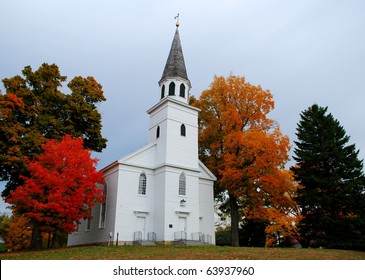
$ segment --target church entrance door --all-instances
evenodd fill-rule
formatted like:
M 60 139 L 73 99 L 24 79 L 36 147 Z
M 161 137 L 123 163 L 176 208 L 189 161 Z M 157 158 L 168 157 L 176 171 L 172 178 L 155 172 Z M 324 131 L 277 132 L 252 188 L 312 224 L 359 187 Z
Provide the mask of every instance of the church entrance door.
M 145 240 L 146 238 L 146 218 L 144 217 L 137 217 L 137 231 L 141 232 L 142 234 L 142 240 Z
M 179 217 L 178 220 L 178 230 L 181 231 L 187 232 L 187 218 L 185 217 Z

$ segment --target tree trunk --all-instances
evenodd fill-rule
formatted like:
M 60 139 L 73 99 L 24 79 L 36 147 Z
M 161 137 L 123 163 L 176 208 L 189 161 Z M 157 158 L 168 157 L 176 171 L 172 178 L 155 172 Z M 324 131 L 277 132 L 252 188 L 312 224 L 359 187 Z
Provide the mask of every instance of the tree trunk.
M 54 231 L 52 236 L 51 247 L 51 248 L 55 248 L 56 239 L 59 232 L 58 231 Z
M 300 244 L 302 247 L 303 248 L 309 248 L 309 246 L 310 242 L 308 238 L 299 238 L 297 239 Z
M 48 232 L 48 236 L 47 249 L 49 249 L 51 244 L 51 232 Z
M 42 233 L 39 226 L 37 222 L 33 221 L 32 231 L 32 235 L 31 242 L 29 249 L 34 250 L 41 250 L 42 248 Z
M 239 215 L 238 211 L 239 209 L 236 198 L 230 194 L 229 195 L 230 204 L 231 220 L 231 246 L 238 247 L 239 247 Z

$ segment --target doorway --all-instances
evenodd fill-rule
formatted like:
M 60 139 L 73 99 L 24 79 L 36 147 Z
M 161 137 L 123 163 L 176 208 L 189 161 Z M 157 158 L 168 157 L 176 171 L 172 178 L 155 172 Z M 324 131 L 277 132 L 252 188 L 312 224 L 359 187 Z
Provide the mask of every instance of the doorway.
M 142 240 L 145 240 L 146 238 L 146 218 L 144 217 L 137 217 L 137 231 L 141 232 L 142 236 Z
M 187 232 L 187 218 L 185 217 L 178 217 L 178 231 L 182 231 Z

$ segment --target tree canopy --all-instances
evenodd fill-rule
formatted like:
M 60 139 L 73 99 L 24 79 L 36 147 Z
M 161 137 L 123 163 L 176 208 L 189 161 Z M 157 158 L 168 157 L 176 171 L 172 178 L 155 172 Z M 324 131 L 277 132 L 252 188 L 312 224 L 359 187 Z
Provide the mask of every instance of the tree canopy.
M 48 139 L 60 140 L 66 134 L 84 138 L 84 146 L 94 151 L 99 152 L 106 147 L 107 140 L 101 135 L 101 116 L 97 109 L 97 103 L 105 101 L 101 85 L 92 77 L 74 77 L 67 85 L 71 93 L 67 94 L 59 90 L 68 78 L 61 74 L 57 65 L 42 64 L 35 72 L 30 66 L 26 66 L 22 72 L 23 76 L 18 75 L 11 78 L 6 78 L 2 80 L 6 91 L 5 94 L 0 93 L 0 179 L 8 182 L 2 195 L 6 197 L 18 186 L 24 184 L 21 176 L 28 175 L 25 162 L 26 158 L 31 159 L 42 152 L 42 144 L 46 143 Z
M 215 77 L 209 89 L 205 90 L 193 104 L 201 109 L 199 121 L 199 150 L 201 159 L 218 178 L 215 191 L 217 197 L 225 198 L 228 194 L 232 225 L 232 245 L 238 246 L 238 227 L 239 221 L 242 216 L 268 217 L 269 206 L 289 207 L 294 203 L 288 193 L 288 186 L 287 181 L 289 177 L 284 172 L 284 167 L 289 158 L 288 153 L 290 147 L 288 137 L 282 134 L 277 123 L 267 116 L 274 107 L 273 95 L 267 90 L 263 90 L 260 86 L 254 86 L 247 82 L 244 77 L 234 76 L 225 77 Z
M 40 246 L 41 232 L 54 232 L 59 231 L 69 233 L 75 231 L 77 225 L 77 221 L 83 218 L 91 218 L 90 214 L 90 210 L 96 202 L 101 202 L 103 195 L 103 188 L 97 187 L 97 183 L 102 184 L 105 182 L 101 172 L 97 172 L 96 167 L 97 159 L 91 159 L 91 150 L 83 148 L 83 140 L 66 135 L 61 141 L 51 140 L 42 145 L 43 153 L 37 156 L 31 161 L 27 160 L 27 168 L 29 172 L 29 177 L 24 177 L 24 184 L 12 191 L 6 201 L 10 204 L 12 208 L 16 213 L 24 216 L 30 220 L 33 227 L 32 247 L 38 249 Z
M 363 162 L 357 158 L 359 153 L 354 144 L 349 144 L 350 137 L 346 135 L 345 129 L 340 124 L 331 114 L 327 112 L 327 107 L 320 107 L 316 103 L 303 112 L 297 128 L 297 138 L 294 158 L 298 164 L 292 168 L 295 178 L 302 187 L 298 191 L 297 203 L 302 210 L 303 219 L 299 225 L 303 246 L 321 246 L 329 248 L 365 249 L 365 178 L 363 172 Z

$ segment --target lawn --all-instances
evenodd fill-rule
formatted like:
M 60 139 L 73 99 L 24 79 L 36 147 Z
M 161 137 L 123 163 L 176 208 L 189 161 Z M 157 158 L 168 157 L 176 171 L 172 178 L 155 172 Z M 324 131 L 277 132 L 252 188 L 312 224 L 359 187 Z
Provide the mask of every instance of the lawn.
M 49 250 L 1 253 L 0 260 L 143 260 L 147 259 L 156 260 L 365 260 L 365 252 L 327 249 L 308 249 L 286 248 L 263 248 L 241 247 L 198 246 L 113 246 L 109 247 L 105 246 L 86 246 L 82 247 L 75 247 Z

